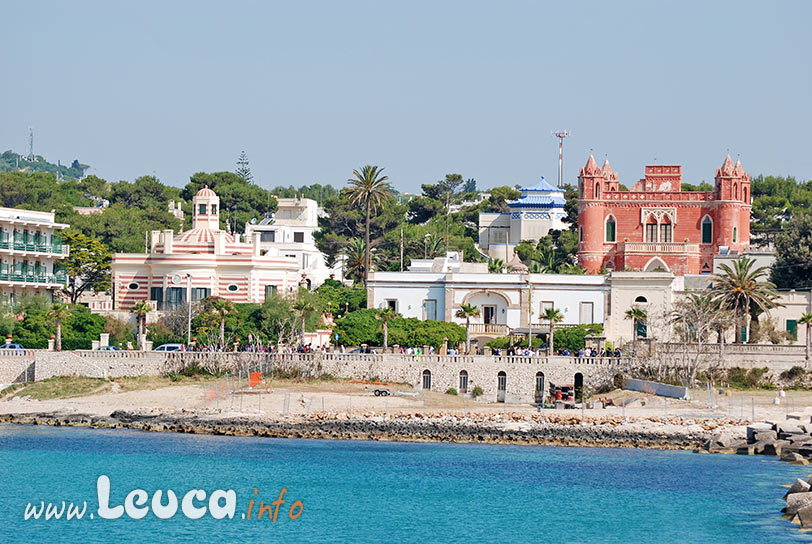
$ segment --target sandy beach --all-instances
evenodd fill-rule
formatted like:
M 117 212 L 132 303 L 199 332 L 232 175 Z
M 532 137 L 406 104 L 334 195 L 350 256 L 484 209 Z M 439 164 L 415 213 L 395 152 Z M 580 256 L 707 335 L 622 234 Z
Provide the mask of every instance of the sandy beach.
M 0 420 L 22 423 L 134 428 L 147 430 L 222 434 L 353 439 L 448 441 L 695 449 L 721 431 L 739 440 L 746 437 L 746 425 L 753 420 L 784 421 L 787 415 L 812 405 L 812 392 L 788 392 L 779 405 L 774 404 L 775 391 L 739 391 L 730 396 L 716 394 L 709 398 L 706 390 L 694 391 L 694 401 L 667 399 L 637 392 L 618 390 L 594 398 L 629 406 L 570 410 L 550 410 L 528 405 L 481 402 L 467 397 L 414 390 L 401 384 L 371 385 L 341 381 L 298 382 L 280 379 L 263 389 L 235 393 L 212 380 L 200 380 L 195 383 L 132 383 L 125 380 L 100 382 L 93 393 L 65 398 L 47 398 L 38 400 L 23 389 L 5 395 L 0 402 Z M 374 396 L 374 386 L 417 396 Z

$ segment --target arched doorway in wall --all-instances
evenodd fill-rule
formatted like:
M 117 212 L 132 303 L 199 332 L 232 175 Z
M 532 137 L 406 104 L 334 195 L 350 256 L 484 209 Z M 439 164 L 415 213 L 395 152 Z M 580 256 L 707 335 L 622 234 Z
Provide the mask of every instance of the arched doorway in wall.
M 505 402 L 506 392 L 506 374 L 504 371 L 500 371 L 497 376 L 497 402 Z
M 545 377 L 543 372 L 540 371 L 535 374 L 535 403 L 543 403 L 545 395 Z
M 459 393 L 467 393 L 468 387 L 469 376 L 467 370 L 461 370 L 459 376 Z
M 425 369 L 422 374 L 422 389 L 427 390 L 431 390 L 432 381 L 431 370 Z
M 579 372 L 574 375 L 574 384 L 575 402 L 582 402 L 583 398 L 583 374 Z

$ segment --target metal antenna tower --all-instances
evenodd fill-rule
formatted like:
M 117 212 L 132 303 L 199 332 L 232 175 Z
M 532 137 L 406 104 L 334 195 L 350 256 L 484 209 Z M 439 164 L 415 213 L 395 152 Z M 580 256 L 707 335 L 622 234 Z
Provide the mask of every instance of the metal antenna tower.
M 563 141 L 570 133 L 566 130 L 552 132 L 554 133 L 552 134 L 559 139 L 559 161 L 558 184 L 558 188 L 562 187 L 563 183 Z
M 27 158 L 28 161 L 33 162 L 34 160 L 33 146 L 34 138 L 34 129 L 31 127 L 29 127 L 29 150 Z

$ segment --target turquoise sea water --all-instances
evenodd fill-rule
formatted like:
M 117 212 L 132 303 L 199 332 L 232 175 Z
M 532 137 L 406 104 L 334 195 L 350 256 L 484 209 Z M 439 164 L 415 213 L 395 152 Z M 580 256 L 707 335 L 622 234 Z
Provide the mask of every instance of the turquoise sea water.
M 0 542 L 390 542 L 802 542 L 810 540 L 780 516 L 782 485 L 809 472 L 809 468 L 793 466 L 768 458 L 604 448 L 576 448 L 243 438 L 28 426 L 0 425 Z M 150 500 L 155 489 L 174 490 L 179 502 L 189 489 L 234 489 L 238 498 L 235 518 L 188 520 L 179 509 L 174 517 L 161 521 L 150 512 L 144 519 L 87 517 L 97 509 L 96 480 L 103 473 L 111 480 L 110 506 L 123 504 L 125 495 L 137 487 L 148 491 Z M 88 501 L 87 512 L 82 520 L 23 520 L 27 502 Z M 276 521 L 240 519 L 255 496 L 254 518 L 259 500 L 274 502 L 283 486 L 287 490 Z M 288 518 L 289 506 L 298 499 L 304 505 L 296 520 Z

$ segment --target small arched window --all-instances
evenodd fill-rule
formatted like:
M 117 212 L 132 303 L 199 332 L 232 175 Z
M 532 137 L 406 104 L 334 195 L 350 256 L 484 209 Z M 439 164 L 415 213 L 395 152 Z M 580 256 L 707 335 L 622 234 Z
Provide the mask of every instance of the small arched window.
M 737 242 L 737 229 L 735 226 L 732 231 L 732 242 L 735 243 Z
M 635 303 L 647 303 L 647 301 L 646 297 L 642 296 L 639 296 L 635 298 Z
M 713 237 L 713 226 L 712 221 L 709 216 L 706 215 L 702 222 L 702 244 L 711 244 Z
M 431 388 L 431 371 L 427 369 L 425 369 L 422 373 L 422 388 L 426 390 L 430 390 Z
M 735 184 L 733 186 L 733 196 L 734 200 L 738 200 L 739 197 L 738 186 L 739 185 Z
M 745 187 L 743 187 L 742 190 L 742 198 L 745 203 L 749 203 L 748 198 L 748 189 Z
M 594 197 L 595 199 L 599 199 L 600 197 L 600 184 L 598 183 L 597 182 L 594 188 Z
M 605 229 L 605 242 L 616 242 L 616 222 L 613 216 L 610 215 L 606 220 Z

